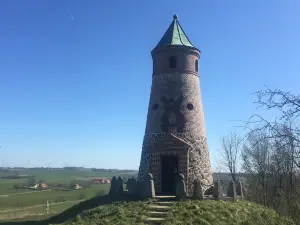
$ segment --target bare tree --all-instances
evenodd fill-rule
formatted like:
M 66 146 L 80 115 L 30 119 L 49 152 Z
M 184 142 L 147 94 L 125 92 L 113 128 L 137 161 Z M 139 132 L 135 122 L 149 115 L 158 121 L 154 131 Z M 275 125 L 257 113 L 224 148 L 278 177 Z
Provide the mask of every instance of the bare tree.
M 259 105 L 261 107 L 263 107 L 267 109 L 277 109 L 281 111 L 283 115 L 279 118 L 281 119 L 285 119 L 290 120 L 290 119 L 298 117 L 300 114 L 300 96 L 294 94 L 290 92 L 285 92 L 279 89 L 270 90 L 267 86 L 265 90 L 261 90 L 255 93 L 257 100 L 255 103 Z
M 255 93 L 258 99 L 255 103 L 260 107 L 263 107 L 268 110 L 277 110 L 282 113 L 277 120 L 271 121 L 266 120 L 262 116 L 255 114 L 246 122 L 246 127 L 250 130 L 249 134 L 258 131 L 262 131 L 267 134 L 264 138 L 272 139 L 276 139 L 278 143 L 276 144 L 283 148 L 287 145 L 290 146 L 290 150 L 292 151 L 292 155 L 293 167 L 295 166 L 300 169 L 300 130 L 298 125 L 297 120 L 300 114 L 300 95 L 295 95 L 289 92 L 285 92 L 277 89 L 273 90 L 267 88 L 266 90 L 262 90 Z M 252 125 L 255 124 L 256 126 L 253 130 Z
M 257 194 L 257 199 L 252 199 L 266 205 L 273 206 L 279 213 L 293 217 L 295 220 L 299 220 L 300 202 L 300 145 L 300 132 L 297 120 L 300 114 L 300 96 L 287 92 L 276 89 L 272 90 L 268 88 L 265 90 L 256 92 L 257 100 L 255 103 L 268 110 L 276 110 L 281 113 L 279 117 L 273 121 L 268 121 L 261 116 L 256 114 L 250 117 L 245 127 L 249 129 L 247 136 L 247 143 L 244 148 L 243 153 L 243 169 L 253 178 L 252 183 L 253 189 Z
M 230 174 L 231 177 L 234 182 L 237 182 L 237 175 L 239 163 L 240 156 L 240 152 L 242 145 L 242 140 L 238 135 L 234 133 L 230 133 L 229 135 L 222 138 L 222 147 L 221 151 L 222 159 L 222 163 L 226 169 Z
M 265 205 L 267 205 L 269 201 L 267 193 L 269 188 L 268 185 L 268 179 L 270 172 L 270 156 L 271 146 L 268 140 L 264 138 L 265 134 L 260 131 L 251 134 L 248 139 L 243 148 L 242 156 L 243 160 L 243 169 L 246 174 L 248 174 L 248 179 L 254 200 L 259 202 Z

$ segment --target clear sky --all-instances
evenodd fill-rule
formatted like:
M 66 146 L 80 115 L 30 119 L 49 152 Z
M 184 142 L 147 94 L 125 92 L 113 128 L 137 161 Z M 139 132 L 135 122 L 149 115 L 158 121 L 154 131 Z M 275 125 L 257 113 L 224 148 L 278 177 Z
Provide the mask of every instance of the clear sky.
M 222 136 L 237 129 L 233 127 L 241 124 L 236 120 L 247 120 L 256 110 L 251 94 L 267 85 L 271 88 L 279 88 L 299 94 L 300 76 L 300 1 L 296 0 L 282 1 L 278 0 L 186 1 L 154 0 L 148 1 L 134 0 L 120 1 L 32 0 L 22 1 L 0 0 L 0 146 L 0 164 L 6 166 L 47 166 L 50 161 L 52 166 L 80 166 L 104 168 L 117 168 L 138 169 L 145 126 L 151 85 L 152 63 L 150 52 L 158 42 L 170 24 L 174 13 L 179 15 L 179 21 L 193 44 L 201 50 L 200 67 L 201 86 L 209 147 L 213 169 L 216 165 L 214 160 L 219 156 L 220 140 Z

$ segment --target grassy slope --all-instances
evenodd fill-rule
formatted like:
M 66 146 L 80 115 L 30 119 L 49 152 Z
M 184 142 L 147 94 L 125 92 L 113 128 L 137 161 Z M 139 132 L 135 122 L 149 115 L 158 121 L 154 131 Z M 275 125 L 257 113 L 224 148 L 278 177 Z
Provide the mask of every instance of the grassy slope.
M 219 201 L 202 201 L 190 200 L 190 201 L 177 202 L 169 213 L 166 222 L 163 224 L 182 224 L 225 225 L 229 224 L 236 225 L 234 224 L 245 225 L 261 225 L 265 224 L 274 225 L 283 225 L 294 224 L 293 222 L 285 218 L 280 217 L 274 210 L 257 204 L 246 201 L 229 202 Z
M 233 202 L 233 203 L 221 201 L 206 201 L 188 200 L 186 201 L 176 202 L 169 212 L 169 213 L 166 219 L 162 224 L 169 225 L 182 224 L 217 225 L 266 225 L 294 225 L 293 222 L 285 218 L 279 217 L 277 213 L 273 210 L 256 204 L 245 201 Z M 63 224 L 65 225 L 100 224 L 122 224 L 126 225 L 133 224 L 146 224 L 147 213 L 150 202 L 133 202 L 129 203 L 118 203 L 101 207 L 82 213 L 74 219 Z
M 141 209 L 147 210 L 148 202 L 135 201 L 127 196 L 124 196 L 123 201 L 119 203 L 115 203 L 110 197 L 106 195 L 107 196 L 98 196 L 80 203 L 76 204 L 59 214 L 51 217 L 47 219 L 47 216 L 42 216 L 40 215 L 28 217 L 21 219 L 17 219 L 6 221 L 0 221 L 0 225 L 43 225 L 67 223 L 69 221 L 76 219 L 77 215 L 86 216 L 87 220 L 86 224 L 90 224 L 89 220 L 93 220 L 93 213 L 94 213 L 100 216 L 96 221 L 103 220 L 105 224 L 111 224 L 110 220 L 111 221 L 116 221 L 118 225 L 118 221 L 115 220 L 120 219 L 120 215 L 128 224 L 137 224 L 132 221 L 140 221 L 141 215 Z M 120 213 L 122 213 L 118 216 L 115 216 Z
M 72 220 L 62 223 L 65 225 L 75 225 L 90 224 L 88 225 L 97 224 L 105 224 L 110 225 L 125 224 L 129 225 L 140 224 L 144 224 L 145 220 L 147 217 L 147 213 L 149 210 L 148 206 L 150 202 L 135 201 L 137 202 L 126 202 L 114 203 L 109 205 L 97 207 L 96 209 L 88 210 L 78 215 Z
M 66 201 L 68 202 L 63 202 L 51 204 L 50 207 L 51 209 L 48 216 L 45 215 L 46 209 L 45 204 L 43 205 L 34 206 L 30 208 L 21 209 L 12 211 L 4 212 L 0 212 L 0 223 L 2 221 L 1 220 L 8 221 L 15 220 L 15 221 L 19 220 L 20 221 L 29 220 L 44 219 L 50 216 L 54 216 L 54 215 L 62 212 L 75 205 L 79 203 L 79 201 Z
M 217 201 L 208 201 L 186 200 L 175 203 L 169 211 L 165 221 L 161 224 L 169 225 L 178 224 L 220 225 L 266 225 L 295 225 L 293 222 L 285 218 L 279 217 L 275 211 L 257 204 L 244 201 L 231 202 Z M 38 220 L 43 218 L 29 218 L 36 221 L 30 221 L 0 223 L 0 225 L 25 225 L 29 224 L 42 225 L 50 224 L 71 225 L 87 225 L 100 224 L 117 225 L 146 224 L 145 220 L 148 212 L 151 201 L 131 201 L 128 199 L 121 202 L 112 202 L 108 196 L 100 196 L 80 203 L 70 208 L 58 215 L 54 216 L 47 220 Z

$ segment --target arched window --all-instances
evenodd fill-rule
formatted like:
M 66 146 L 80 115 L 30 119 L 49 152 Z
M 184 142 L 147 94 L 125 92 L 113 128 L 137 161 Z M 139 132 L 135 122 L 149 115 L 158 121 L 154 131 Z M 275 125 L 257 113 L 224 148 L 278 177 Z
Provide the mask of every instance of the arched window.
M 175 56 L 171 56 L 169 60 L 169 64 L 170 68 L 176 68 L 176 57 Z
M 196 60 L 195 63 L 195 71 L 198 72 L 198 60 Z

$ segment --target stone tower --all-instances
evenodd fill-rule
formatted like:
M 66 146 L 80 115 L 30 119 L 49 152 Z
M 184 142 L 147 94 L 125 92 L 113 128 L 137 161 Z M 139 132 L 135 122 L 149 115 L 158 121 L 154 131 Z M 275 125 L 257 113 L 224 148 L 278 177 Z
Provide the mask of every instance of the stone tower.
M 173 20 L 166 32 L 157 45 L 152 51 L 153 67 L 152 83 L 150 99 L 148 110 L 145 134 L 143 142 L 141 158 L 138 176 L 138 181 L 142 181 L 145 175 L 149 172 L 153 174 L 156 193 L 174 193 L 176 185 L 178 174 L 183 173 L 187 187 L 187 191 L 190 196 L 193 192 L 193 185 L 195 180 L 200 180 L 206 189 L 212 186 L 213 182 L 206 136 L 206 132 L 203 109 L 200 90 L 200 84 L 198 66 L 198 62 L 200 55 L 200 51 L 192 45 L 179 23 L 177 15 L 174 15 Z

